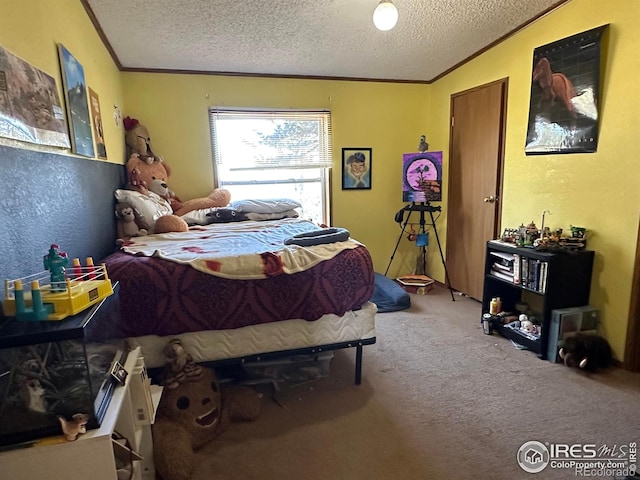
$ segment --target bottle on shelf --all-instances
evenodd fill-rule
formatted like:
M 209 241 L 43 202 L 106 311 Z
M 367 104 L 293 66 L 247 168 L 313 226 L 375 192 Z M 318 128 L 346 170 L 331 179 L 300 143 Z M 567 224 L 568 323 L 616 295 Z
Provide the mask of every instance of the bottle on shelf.
M 496 315 L 499 313 L 498 306 L 498 299 L 497 297 L 493 297 L 490 302 L 489 307 L 489 313 L 492 315 Z

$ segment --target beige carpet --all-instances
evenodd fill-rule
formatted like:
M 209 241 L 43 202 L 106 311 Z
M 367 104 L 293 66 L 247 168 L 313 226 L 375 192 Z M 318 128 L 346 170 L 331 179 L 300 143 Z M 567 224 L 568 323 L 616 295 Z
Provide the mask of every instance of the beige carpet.
M 228 479 L 293 480 L 490 479 L 574 479 L 572 472 L 547 469 L 537 474 L 526 474 L 516 463 L 516 452 L 524 442 L 532 440 L 555 443 L 627 444 L 640 441 L 640 376 L 619 369 L 590 375 L 539 359 L 532 353 L 515 349 L 510 341 L 496 335 L 483 335 L 480 323 L 480 303 L 457 294 L 453 303 L 448 290 L 437 288 L 425 296 L 412 295 L 412 308 L 403 312 L 377 314 L 377 344 L 364 348 L 363 381 L 359 387 L 353 384 L 354 350 L 336 351 L 328 378 L 288 390 L 284 408 L 271 399 L 271 388 L 259 387 L 265 394 L 263 412 L 255 423 L 236 424 L 202 449 L 194 480 Z

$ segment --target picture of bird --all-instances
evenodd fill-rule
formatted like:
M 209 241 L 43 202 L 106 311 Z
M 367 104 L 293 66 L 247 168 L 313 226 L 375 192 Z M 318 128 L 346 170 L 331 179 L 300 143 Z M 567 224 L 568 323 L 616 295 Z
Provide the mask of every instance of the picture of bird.
M 426 141 L 426 137 L 425 135 L 421 135 L 420 140 L 420 142 L 418 146 L 418 151 L 420 152 L 424 152 L 428 150 L 429 149 L 429 145 Z

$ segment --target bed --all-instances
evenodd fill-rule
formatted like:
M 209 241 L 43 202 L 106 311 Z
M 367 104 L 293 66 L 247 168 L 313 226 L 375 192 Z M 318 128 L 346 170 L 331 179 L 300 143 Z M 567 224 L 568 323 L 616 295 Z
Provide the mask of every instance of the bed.
M 311 354 L 345 348 L 356 348 L 355 383 L 361 383 L 363 346 L 375 343 L 375 318 L 377 307 L 370 300 L 373 295 L 375 280 L 371 257 L 365 246 L 351 238 L 339 242 L 322 235 L 315 246 L 285 245 L 286 240 L 312 237 L 320 230 L 316 224 L 296 218 L 285 218 L 277 220 L 243 221 L 192 226 L 188 232 L 164 234 L 133 238 L 103 260 L 111 279 L 118 282 L 120 315 L 114 316 L 101 332 L 105 340 L 122 339 L 132 346 L 140 346 L 147 366 L 152 369 L 166 364 L 161 350 L 171 338 L 179 338 L 197 362 L 217 365 L 265 360 L 286 356 Z

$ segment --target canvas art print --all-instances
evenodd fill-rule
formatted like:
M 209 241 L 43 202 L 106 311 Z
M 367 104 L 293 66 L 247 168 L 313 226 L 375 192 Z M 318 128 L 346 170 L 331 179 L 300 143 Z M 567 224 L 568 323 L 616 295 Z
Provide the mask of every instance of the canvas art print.
M 63 81 L 72 145 L 72 152 L 89 157 L 94 157 L 94 150 L 86 84 L 83 67 L 62 44 L 58 44 Z
M 63 109 L 60 103 L 57 86 L 54 78 L 21 59 L 0 46 L 0 136 L 16 140 L 37 144 L 68 148 L 70 144 Z
M 410 153 L 403 154 L 403 202 L 422 202 L 441 201 L 442 197 L 441 189 L 442 183 L 442 151 Z
M 93 130 L 98 158 L 107 159 L 106 148 L 104 138 L 104 134 L 99 101 L 99 98 L 95 91 L 90 88 L 88 88 L 90 103 L 91 115 L 93 122 Z
M 371 189 L 372 148 L 342 148 L 342 177 L 343 175 L 342 186 L 343 189 Z
M 600 52 L 601 40 L 607 25 L 596 28 L 535 49 L 533 57 L 531 95 L 527 137 L 525 148 L 525 154 L 579 153 L 595 152 L 597 148 L 599 125 L 598 109 L 600 97 Z

